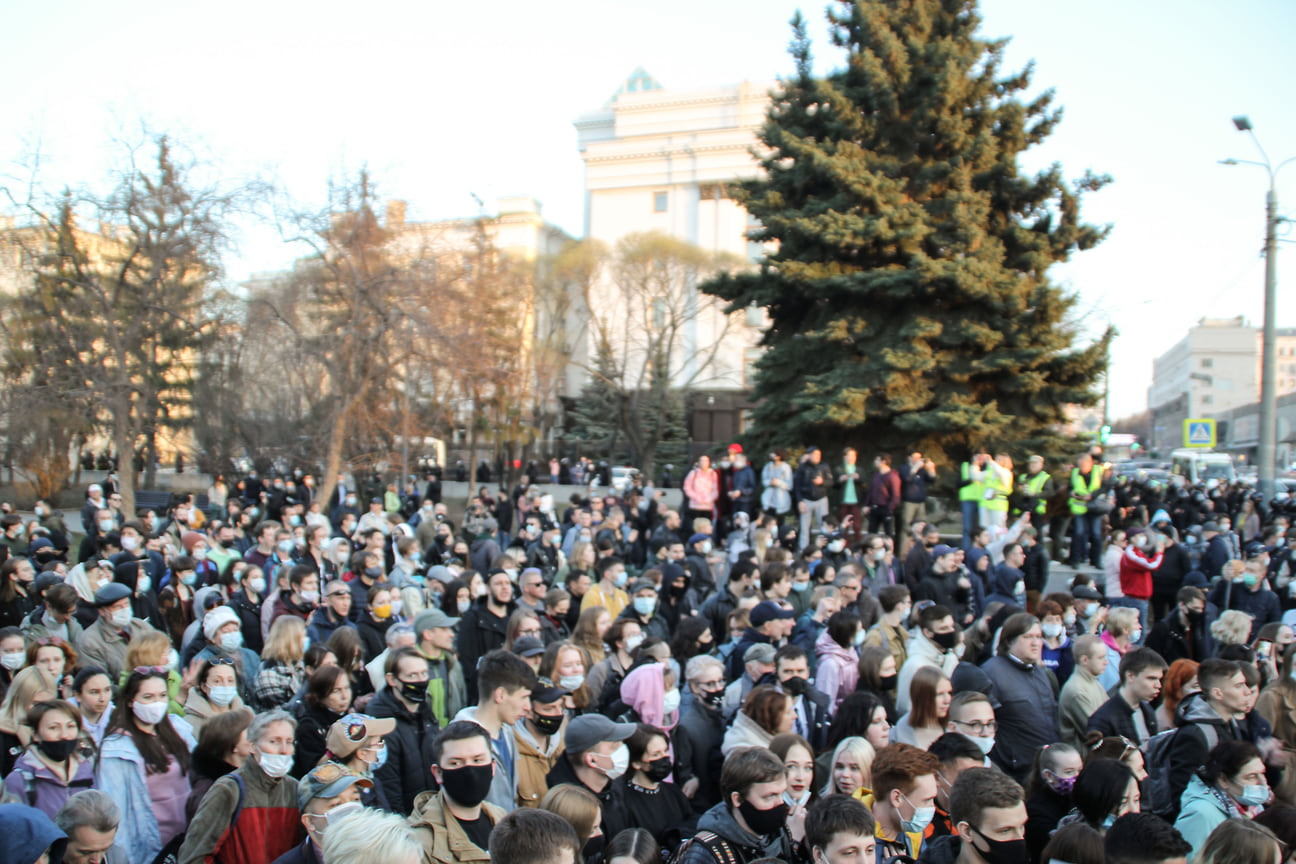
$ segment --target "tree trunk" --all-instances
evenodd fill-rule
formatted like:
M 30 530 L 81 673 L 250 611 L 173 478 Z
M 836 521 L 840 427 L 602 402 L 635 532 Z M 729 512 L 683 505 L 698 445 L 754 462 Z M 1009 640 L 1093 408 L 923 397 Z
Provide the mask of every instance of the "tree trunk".
M 155 488 L 157 480 L 157 467 L 158 460 L 156 434 L 156 424 L 151 424 L 147 433 L 144 451 L 145 455 L 145 468 L 143 482 L 145 488 Z
M 326 507 L 337 485 L 337 478 L 341 470 L 343 440 L 346 424 L 346 409 L 341 409 L 335 419 L 331 430 L 327 448 L 324 471 L 318 494 L 323 506 Z M 325 513 L 325 517 L 332 519 L 332 513 Z
M 120 464 L 117 472 L 119 491 L 122 497 L 122 513 L 132 519 L 135 512 L 135 485 L 136 477 L 133 464 L 134 444 L 129 421 L 130 401 L 128 396 L 124 398 L 118 397 L 113 414 L 113 443 L 120 460 L 121 454 L 127 454 L 128 463 L 122 471 Z M 93 526 L 84 526 L 88 534 Z

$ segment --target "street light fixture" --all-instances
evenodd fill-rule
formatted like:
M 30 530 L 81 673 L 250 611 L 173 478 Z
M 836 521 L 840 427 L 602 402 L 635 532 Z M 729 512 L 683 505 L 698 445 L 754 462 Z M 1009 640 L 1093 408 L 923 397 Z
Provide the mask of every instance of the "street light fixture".
M 1221 164 L 1234 165 L 1241 164 L 1258 165 L 1266 170 L 1269 180 L 1269 186 L 1266 196 L 1265 245 L 1265 291 L 1259 438 L 1257 463 L 1259 492 L 1267 499 L 1275 495 L 1276 443 L 1276 257 L 1277 248 L 1276 229 L 1279 221 L 1275 183 L 1278 172 L 1296 158 L 1287 159 L 1274 168 L 1259 141 L 1248 117 L 1241 115 L 1231 118 L 1237 130 L 1248 133 L 1262 156 L 1263 162 L 1233 159 L 1221 160 Z

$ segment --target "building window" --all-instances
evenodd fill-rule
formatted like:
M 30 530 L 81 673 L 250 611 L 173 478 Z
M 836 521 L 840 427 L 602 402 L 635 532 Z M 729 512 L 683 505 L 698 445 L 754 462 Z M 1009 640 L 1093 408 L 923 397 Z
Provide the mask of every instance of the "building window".
M 763 306 L 751 305 L 745 308 L 745 322 L 746 326 L 756 328 L 764 327 L 765 323 L 765 311 Z
M 1213 358 L 1201 358 L 1201 368 L 1213 368 Z
M 653 203 L 653 211 L 657 213 L 662 213 L 667 211 L 668 207 L 668 192 L 662 191 L 654 192 Z

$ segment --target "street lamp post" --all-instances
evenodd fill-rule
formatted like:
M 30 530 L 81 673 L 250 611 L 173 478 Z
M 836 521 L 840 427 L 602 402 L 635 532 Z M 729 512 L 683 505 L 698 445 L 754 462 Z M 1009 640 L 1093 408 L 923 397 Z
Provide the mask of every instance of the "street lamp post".
M 1232 119 L 1237 130 L 1248 133 L 1263 157 L 1263 162 L 1231 159 L 1223 160 L 1222 164 L 1249 164 L 1264 167 L 1270 179 L 1266 197 L 1265 244 L 1265 288 L 1259 440 L 1257 461 L 1259 490 L 1267 500 L 1275 494 L 1276 445 L 1276 261 L 1277 244 L 1276 231 L 1279 221 L 1275 183 L 1278 172 L 1296 157 L 1286 160 L 1274 167 L 1260 143 L 1247 116 L 1237 116 Z

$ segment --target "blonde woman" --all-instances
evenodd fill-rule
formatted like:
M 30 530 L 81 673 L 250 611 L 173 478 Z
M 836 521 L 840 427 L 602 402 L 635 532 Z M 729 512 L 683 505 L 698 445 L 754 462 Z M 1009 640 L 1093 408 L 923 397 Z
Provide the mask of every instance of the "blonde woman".
M 830 777 L 820 795 L 842 794 L 849 795 L 865 802 L 866 806 L 871 806 L 872 786 L 871 769 L 876 753 L 872 745 L 863 737 L 853 736 L 842 740 L 832 753 Z
M 1218 646 L 1231 645 L 1245 645 L 1249 642 L 1253 620 L 1253 616 L 1238 610 L 1228 610 L 1221 613 L 1218 619 L 1210 625 L 1210 632 Z
M 189 684 L 181 674 L 173 668 L 173 651 L 173 647 L 168 637 L 160 631 L 152 630 L 132 638 L 128 646 L 126 667 L 121 674 L 117 683 L 118 689 L 124 684 L 132 669 L 144 667 L 154 667 L 166 670 L 168 687 L 168 714 L 184 715 L 184 702 L 188 694 Z
M 306 635 L 305 621 L 295 616 L 285 615 L 276 619 L 270 630 L 262 655 L 262 660 L 253 688 L 253 700 L 258 711 L 266 711 L 286 705 L 305 684 L 307 677 L 307 671 L 304 662 Z
M 58 683 L 44 668 L 32 666 L 23 669 L 16 674 L 0 706 L 0 774 L 9 775 L 13 770 L 17 754 L 23 751 L 32 741 L 33 731 L 27 724 L 28 713 L 35 703 L 58 698 Z

